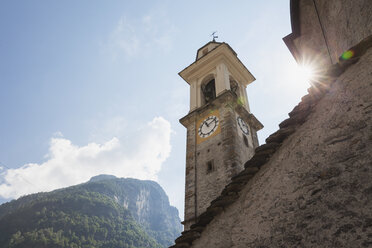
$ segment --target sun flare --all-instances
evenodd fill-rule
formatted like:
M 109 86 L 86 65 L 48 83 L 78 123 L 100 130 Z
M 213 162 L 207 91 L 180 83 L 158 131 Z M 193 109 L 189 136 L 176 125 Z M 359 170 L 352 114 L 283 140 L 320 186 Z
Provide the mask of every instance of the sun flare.
M 294 73 L 296 78 L 299 82 L 304 83 L 310 84 L 311 79 L 314 77 L 314 70 L 312 66 L 308 65 L 297 65 Z

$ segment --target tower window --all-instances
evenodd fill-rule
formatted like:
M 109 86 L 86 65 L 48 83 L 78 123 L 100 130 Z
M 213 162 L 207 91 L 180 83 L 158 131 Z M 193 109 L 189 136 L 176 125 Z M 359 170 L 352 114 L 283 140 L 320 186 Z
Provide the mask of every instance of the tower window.
M 207 169 L 207 174 L 213 171 L 214 171 L 214 165 L 213 160 L 209 161 L 208 161 L 206 165 Z
M 205 102 L 206 103 L 208 103 L 215 99 L 216 97 L 215 83 L 215 79 L 213 79 L 208 82 L 208 83 L 203 86 L 202 87 L 202 91 L 204 96 Z
M 244 135 L 243 134 L 243 138 L 244 144 L 247 146 L 245 147 L 249 147 L 249 145 L 247 137 Z

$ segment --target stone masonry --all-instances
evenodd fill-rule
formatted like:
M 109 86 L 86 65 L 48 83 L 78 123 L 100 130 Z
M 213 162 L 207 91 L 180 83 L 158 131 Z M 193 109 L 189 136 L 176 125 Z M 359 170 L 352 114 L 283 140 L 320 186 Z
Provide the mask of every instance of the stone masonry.
M 226 184 L 230 182 L 231 178 L 244 169 L 244 162 L 253 156 L 254 150 L 258 145 L 256 130 L 261 128 L 261 126 L 255 126 L 254 116 L 249 114 L 245 109 L 238 104 L 237 96 L 230 91 L 227 91 L 219 96 L 211 103 L 186 116 L 181 121 L 187 128 L 186 169 L 185 204 L 185 219 L 194 224 L 196 220 L 194 217 L 199 215 L 205 211 L 211 201 L 219 195 Z M 218 110 L 220 115 L 221 133 L 197 145 L 195 140 L 197 128 L 196 124 L 197 120 L 214 110 Z M 251 127 L 250 134 L 248 137 L 250 146 L 245 146 L 243 142 L 243 138 L 239 136 L 237 131 L 236 112 L 245 118 Z M 213 161 L 214 165 L 213 171 L 208 172 L 206 167 L 207 161 Z M 185 223 L 185 230 L 189 229 L 190 224 Z
M 254 157 L 245 164 L 245 170 L 232 178 L 232 182 L 226 186 L 221 195 L 212 201 L 206 212 L 201 215 L 198 222 L 176 240 L 176 247 L 370 247 L 372 243 L 372 169 L 372 74 L 371 70 L 372 58 L 372 36 L 353 48 L 357 55 L 354 60 L 339 63 L 330 67 L 326 73 L 327 79 L 311 87 L 307 96 L 303 97 L 302 102 L 289 114 L 290 118 L 282 122 L 279 130 L 268 138 L 266 144 L 257 148 Z
M 174 247 L 296 247 L 372 247 L 372 40 L 372 2 L 368 0 L 290 0 L 292 33 L 283 39 L 298 63 L 314 62 L 317 76 L 308 90 L 309 94 L 303 97 L 301 101 L 289 114 L 289 118 L 279 124 L 279 130 L 268 137 L 266 143 L 256 148 L 253 157 L 246 162 L 243 170 L 231 178 L 218 196 L 213 199 L 203 213 L 199 213 L 195 223 L 178 238 Z

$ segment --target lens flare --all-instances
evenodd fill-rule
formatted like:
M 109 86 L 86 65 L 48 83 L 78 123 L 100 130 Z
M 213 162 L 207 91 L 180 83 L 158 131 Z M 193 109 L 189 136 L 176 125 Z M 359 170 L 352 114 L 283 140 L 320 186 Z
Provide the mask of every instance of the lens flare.
M 347 60 L 353 57 L 354 55 L 354 51 L 350 50 L 348 50 L 344 52 L 341 56 L 341 57 L 343 60 Z
M 314 71 L 313 68 L 309 65 L 300 65 L 297 67 L 296 74 L 297 79 L 303 82 L 310 83 L 310 81 L 314 75 Z
M 243 106 L 245 102 L 243 98 L 244 97 L 239 97 L 237 100 L 237 104 Z

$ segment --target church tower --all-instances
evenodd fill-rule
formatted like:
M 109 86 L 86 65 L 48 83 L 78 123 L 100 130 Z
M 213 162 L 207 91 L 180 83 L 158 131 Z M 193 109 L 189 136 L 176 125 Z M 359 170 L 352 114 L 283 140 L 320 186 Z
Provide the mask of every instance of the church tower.
M 199 215 L 203 213 L 209 205 L 221 192 L 230 179 L 244 168 L 244 163 L 252 157 L 255 149 L 258 145 L 257 131 L 264 127 L 250 111 L 245 87 L 256 79 L 253 76 L 238 58 L 234 50 L 227 43 L 211 41 L 198 50 L 195 62 L 184 69 L 179 74 L 190 86 L 190 112 L 179 120 L 187 129 L 186 166 L 184 229 L 188 230 L 196 221 Z

